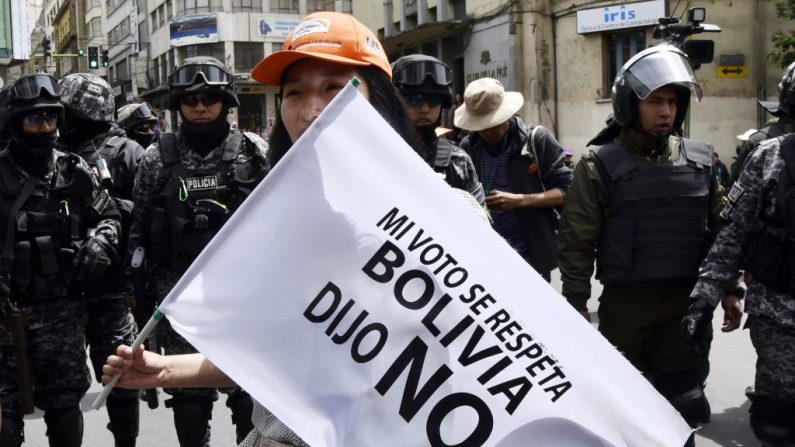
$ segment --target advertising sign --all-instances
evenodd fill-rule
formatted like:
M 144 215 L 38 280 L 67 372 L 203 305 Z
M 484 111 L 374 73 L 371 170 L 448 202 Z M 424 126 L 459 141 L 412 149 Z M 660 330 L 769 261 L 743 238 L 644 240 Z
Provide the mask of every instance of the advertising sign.
M 288 36 L 289 32 L 302 22 L 298 18 L 265 15 L 257 20 L 257 32 L 260 37 L 268 37 L 284 39 Z
M 175 17 L 170 22 L 170 42 L 172 46 L 181 46 L 194 44 L 211 43 L 219 42 L 217 14 L 201 14 L 182 17 Z
M 665 0 L 654 0 L 642 2 L 613 5 L 577 11 L 577 32 L 581 34 L 611 30 L 655 25 L 658 23 L 658 19 L 665 16 Z

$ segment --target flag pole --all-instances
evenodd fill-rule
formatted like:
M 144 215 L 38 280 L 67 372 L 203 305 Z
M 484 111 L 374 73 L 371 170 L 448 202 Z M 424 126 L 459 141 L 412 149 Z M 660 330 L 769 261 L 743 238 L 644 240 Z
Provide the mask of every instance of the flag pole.
M 163 315 L 157 307 L 150 318 L 134 341 L 131 347 L 133 353 L 135 353 L 154 329 L 158 322 L 162 319 Z M 92 404 L 93 409 L 98 409 L 102 407 L 109 394 L 118 381 L 122 373 L 121 372 L 114 374 L 112 379 L 103 389 Z

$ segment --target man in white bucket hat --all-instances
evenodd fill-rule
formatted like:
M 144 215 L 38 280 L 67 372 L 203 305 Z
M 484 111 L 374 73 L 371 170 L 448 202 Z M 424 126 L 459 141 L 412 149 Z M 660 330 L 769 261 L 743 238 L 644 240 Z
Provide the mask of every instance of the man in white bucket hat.
M 572 171 L 563 163 L 565 151 L 546 128 L 526 124 L 516 115 L 525 100 L 520 92 L 506 92 L 501 82 L 491 78 L 481 78 L 470 83 L 465 90 L 463 104 L 455 110 L 454 124 L 458 127 L 473 132 L 460 143 L 472 158 L 486 194 L 486 203 L 493 217 L 495 230 L 540 274 L 549 282 L 551 270 L 557 267 L 557 256 L 555 233 L 558 217 L 556 207 L 560 207 L 572 182 Z

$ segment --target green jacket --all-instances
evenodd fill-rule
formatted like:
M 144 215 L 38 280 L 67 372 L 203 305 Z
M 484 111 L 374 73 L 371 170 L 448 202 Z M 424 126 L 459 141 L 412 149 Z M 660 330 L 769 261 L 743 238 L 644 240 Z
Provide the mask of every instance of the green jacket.
M 577 310 L 585 310 L 587 301 L 592 293 L 590 281 L 593 274 L 596 255 L 596 242 L 599 238 L 603 221 L 608 215 L 608 204 L 606 191 L 592 154 L 589 152 L 584 154 L 575 169 L 572 185 L 566 197 L 557 238 L 559 262 L 564 296 Z M 645 160 L 652 162 L 676 160 L 679 156 L 679 138 L 673 136 L 657 147 L 653 147 L 623 129 L 618 137 L 619 142 L 632 154 Z M 710 187 L 710 218 L 709 223 L 711 232 L 716 233 L 719 216 L 723 203 L 725 192 L 714 177 Z

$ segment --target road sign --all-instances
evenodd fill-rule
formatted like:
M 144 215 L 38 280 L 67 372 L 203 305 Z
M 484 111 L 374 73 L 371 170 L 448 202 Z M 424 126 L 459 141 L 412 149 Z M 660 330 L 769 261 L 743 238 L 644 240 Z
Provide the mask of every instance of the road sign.
M 749 71 L 747 65 L 718 65 L 715 69 L 715 73 L 717 78 L 743 78 L 748 77 Z

